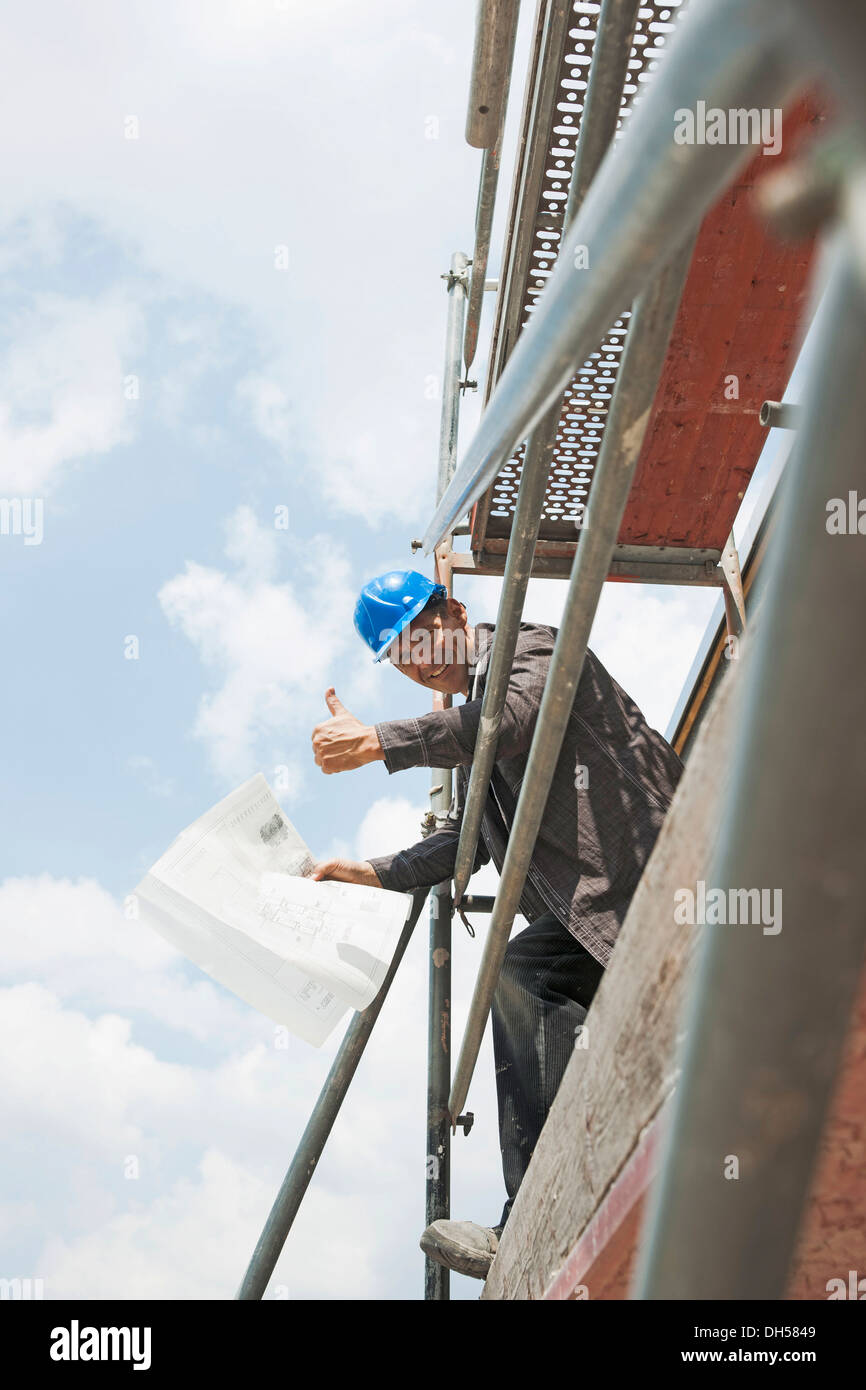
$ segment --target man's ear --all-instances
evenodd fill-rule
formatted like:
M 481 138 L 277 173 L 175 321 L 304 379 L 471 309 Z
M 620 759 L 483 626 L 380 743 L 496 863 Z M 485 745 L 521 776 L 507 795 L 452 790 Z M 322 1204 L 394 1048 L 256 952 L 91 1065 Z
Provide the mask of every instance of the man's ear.
M 465 622 L 466 616 L 466 607 L 462 602 L 452 597 L 448 598 L 448 611 L 450 616 L 457 621 Z

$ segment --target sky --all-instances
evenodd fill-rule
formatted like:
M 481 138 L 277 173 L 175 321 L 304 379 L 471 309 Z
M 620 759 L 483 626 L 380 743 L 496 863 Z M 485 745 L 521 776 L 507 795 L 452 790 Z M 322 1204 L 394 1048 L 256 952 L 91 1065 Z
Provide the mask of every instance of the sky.
M 40 500 L 42 536 L 0 535 L 4 795 L 0 809 L 0 1036 L 4 1053 L 0 1277 L 42 1279 L 45 1298 L 231 1299 L 340 1041 L 278 1047 L 275 1028 L 128 915 L 127 895 L 180 830 L 254 772 L 263 772 L 315 855 L 367 857 L 414 843 L 427 800 L 428 772 L 388 775 L 382 764 L 324 780 L 309 748 L 329 684 L 366 723 L 425 712 L 425 695 L 391 669 L 374 666 L 352 627 L 355 593 L 374 573 L 417 565 L 409 546 L 432 515 L 437 455 L 445 308 L 444 273 L 456 248 L 471 253 L 480 153 L 463 142 L 475 9 L 461 0 L 316 0 L 87 0 L 76 7 L 40 0 L 5 12 L 1 89 L 7 114 L 0 158 L 4 195 L 0 234 L 0 497 Z M 426 1048 L 426 925 L 419 924 L 268 1290 L 268 1299 L 418 1299 L 423 1293 Z M 606 585 L 592 647 L 656 727 L 664 731 L 717 595 L 711 591 Z M 491 1225 L 503 1203 L 489 1028 L 468 1099 L 477 1123 L 452 1149 L 452 1215 Z M 533 6 L 524 5 L 489 273 L 497 275 Z M 460 1040 L 482 945 L 454 921 L 454 1049 Z M 524 617 L 556 624 L 565 586 L 533 580 Z M 459 581 L 473 621 L 495 621 L 499 581 Z M 467 394 L 460 431 L 461 455 L 478 420 L 479 398 Z M 480 1283 L 452 1275 L 452 1298 L 478 1298 Z M 486 303 L 477 367 L 484 370 L 492 304 Z M 472 882 L 476 892 L 496 890 L 490 866 Z

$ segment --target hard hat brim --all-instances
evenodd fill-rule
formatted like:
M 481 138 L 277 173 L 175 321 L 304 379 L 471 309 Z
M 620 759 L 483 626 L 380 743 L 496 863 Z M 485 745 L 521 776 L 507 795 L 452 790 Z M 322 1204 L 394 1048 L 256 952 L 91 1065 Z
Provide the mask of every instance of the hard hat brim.
M 390 634 L 387 639 L 374 654 L 373 659 L 375 663 L 381 662 L 390 648 L 405 629 L 426 606 L 433 594 L 431 593 L 423 597 L 411 608 L 402 615 L 398 624 L 390 630 Z

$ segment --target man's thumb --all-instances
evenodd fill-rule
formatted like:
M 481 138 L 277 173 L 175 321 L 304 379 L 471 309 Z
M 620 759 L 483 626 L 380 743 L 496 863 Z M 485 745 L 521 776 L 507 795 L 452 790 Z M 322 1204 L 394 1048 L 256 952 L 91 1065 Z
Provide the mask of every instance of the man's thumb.
M 332 716 L 339 714 L 348 713 L 336 694 L 334 688 L 330 688 L 325 693 L 325 700 Z

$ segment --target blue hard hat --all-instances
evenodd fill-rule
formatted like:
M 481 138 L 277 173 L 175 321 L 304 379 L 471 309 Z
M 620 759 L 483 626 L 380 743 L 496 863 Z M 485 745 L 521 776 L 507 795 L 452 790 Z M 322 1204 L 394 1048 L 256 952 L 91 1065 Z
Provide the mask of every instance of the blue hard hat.
M 362 589 L 355 607 L 354 624 L 357 631 L 373 652 L 375 661 L 380 661 L 397 636 L 421 611 L 432 597 L 447 597 L 447 591 L 443 585 L 435 583 L 417 571 L 392 571 L 376 577 Z

